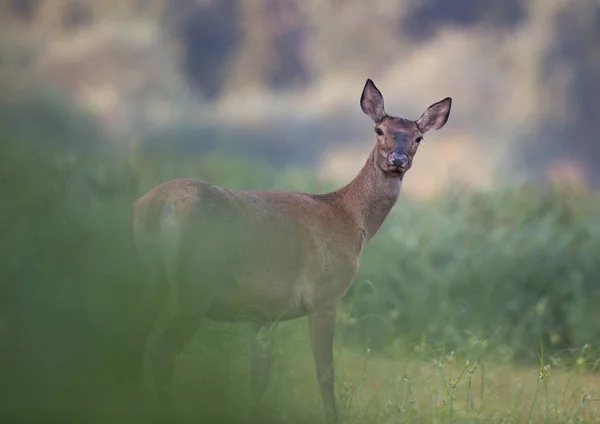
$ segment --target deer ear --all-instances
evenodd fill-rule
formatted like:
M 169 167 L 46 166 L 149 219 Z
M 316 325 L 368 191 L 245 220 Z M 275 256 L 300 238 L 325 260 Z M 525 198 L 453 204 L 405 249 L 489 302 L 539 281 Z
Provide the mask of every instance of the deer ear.
M 450 113 L 452 101 L 451 97 L 448 97 L 440 101 L 431 105 L 416 122 L 417 125 L 422 134 L 432 130 L 437 130 L 443 127 L 447 121 Z
M 361 96 L 360 103 L 363 112 L 367 115 L 376 123 L 382 120 L 385 116 L 384 105 L 384 98 L 371 79 L 367 79 Z

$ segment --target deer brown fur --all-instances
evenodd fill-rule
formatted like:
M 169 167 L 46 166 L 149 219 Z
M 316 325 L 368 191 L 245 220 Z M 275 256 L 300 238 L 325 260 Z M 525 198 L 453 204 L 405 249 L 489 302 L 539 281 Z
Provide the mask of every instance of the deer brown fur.
M 175 179 L 159 185 L 137 200 L 132 207 L 131 220 L 133 236 L 145 276 L 143 296 L 132 342 L 142 351 L 169 290 L 175 295 L 176 305 L 167 325 L 150 354 L 152 370 L 161 396 L 165 402 L 169 401 L 168 385 L 172 376 L 175 356 L 186 346 L 203 318 L 225 321 L 252 321 L 254 333 L 251 364 L 253 396 L 258 404 L 266 387 L 269 369 L 270 343 L 257 343 L 256 334 L 276 322 L 308 315 L 311 342 L 327 422 L 335 422 L 337 417 L 334 393 L 333 348 L 334 328 L 337 305 L 351 285 L 359 266 L 359 258 L 365 243 L 376 234 L 399 196 L 403 177 L 410 167 L 424 133 L 444 127 L 450 113 L 451 99 L 447 98 L 429 107 L 416 122 L 385 114 L 382 95 L 370 79 L 366 81 L 361 98 L 361 108 L 375 123 L 376 143 L 362 169 L 350 183 L 336 191 L 324 194 L 312 194 L 289 191 L 239 191 L 192 179 Z

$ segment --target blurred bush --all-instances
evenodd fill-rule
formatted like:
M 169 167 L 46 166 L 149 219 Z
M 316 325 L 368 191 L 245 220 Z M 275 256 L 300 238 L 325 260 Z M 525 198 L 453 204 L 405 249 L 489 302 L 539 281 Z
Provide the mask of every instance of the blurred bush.
M 75 151 L 51 140 L 29 139 L 26 131 L 16 131 L 8 122 L 0 130 L 0 300 L 0 394 L 13 417 L 48 420 L 58 413 L 58 418 L 80 421 L 92 410 L 104 412 L 107 402 L 128 402 L 122 391 L 129 378 L 124 347 L 132 305 L 136 300 L 137 275 L 129 228 L 129 208 L 137 196 L 162 181 L 184 175 L 223 182 L 240 187 L 263 186 L 272 187 L 284 182 L 278 174 L 247 166 L 243 160 L 221 159 L 216 156 L 176 158 L 166 151 L 134 157 L 106 148 L 96 151 Z M 76 131 L 63 134 L 67 141 L 73 139 Z M 233 161 L 240 172 L 231 175 Z M 8 409 L 2 407 L 0 419 L 4 418 Z M 65 417 L 65 411 L 74 416 Z
M 14 142 L 31 143 L 34 150 L 41 142 L 43 150 L 49 145 L 55 148 L 68 148 L 76 150 L 95 150 L 105 147 L 108 140 L 104 130 L 98 121 L 92 114 L 71 98 L 62 90 L 52 88 L 31 80 L 23 81 L 6 80 L 0 82 L 0 91 L 4 94 L 0 104 L 0 129 L 4 140 L 10 139 Z
M 346 319 L 357 327 L 356 338 L 370 340 L 375 347 L 385 345 L 395 338 L 418 344 L 423 340 L 456 351 L 468 349 L 474 341 L 486 340 L 504 348 L 508 360 L 535 360 L 541 342 L 547 352 L 566 354 L 587 344 L 598 347 L 600 340 L 599 312 L 594 306 L 600 298 L 600 264 L 597 259 L 600 248 L 600 226 L 596 218 L 600 210 L 597 196 L 566 186 L 522 186 L 489 192 L 471 193 L 455 190 L 432 202 L 416 205 L 402 200 L 363 256 L 361 270 L 354 287 L 352 317 Z

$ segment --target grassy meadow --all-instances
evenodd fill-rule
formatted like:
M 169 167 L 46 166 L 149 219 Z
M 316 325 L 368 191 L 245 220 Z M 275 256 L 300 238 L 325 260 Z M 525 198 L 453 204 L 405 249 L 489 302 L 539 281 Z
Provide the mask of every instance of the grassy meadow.
M 574 187 L 549 185 L 509 187 L 474 193 L 456 188 L 433 200 L 417 201 L 401 198 L 383 228 L 364 252 L 359 275 L 340 309 L 335 345 L 337 398 L 343 423 L 592 423 L 600 421 L 600 311 L 597 307 L 600 296 L 600 196 Z M 105 151 L 82 153 L 19 140 L 3 135 L 0 144 L 0 423 L 53 422 L 93 423 L 148 422 L 155 418 L 152 386 L 147 377 L 138 387 L 132 379 L 124 348 L 132 304 L 140 287 L 129 238 L 128 211 L 134 199 L 154 185 L 172 177 L 190 176 L 237 188 L 283 188 L 312 191 L 336 188 L 315 180 L 306 171 L 282 169 L 217 154 L 203 157 L 179 156 L 171 152 L 131 153 Z M 173 389 L 181 422 L 240 422 L 315 423 L 321 419 L 321 404 L 309 345 L 306 318 L 281 324 L 275 338 L 275 358 L 261 416 L 251 414 L 249 386 L 249 325 L 206 322 L 178 361 Z

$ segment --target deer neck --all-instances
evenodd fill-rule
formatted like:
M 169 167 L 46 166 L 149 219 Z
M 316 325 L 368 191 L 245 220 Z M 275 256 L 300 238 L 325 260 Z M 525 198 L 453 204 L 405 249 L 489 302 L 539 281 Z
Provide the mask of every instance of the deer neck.
M 363 167 L 355 178 L 348 184 L 335 192 L 336 202 L 353 217 L 364 233 L 365 237 L 365 242 L 369 240 L 376 234 L 396 202 L 400 192 L 403 176 L 384 172 L 377 164 L 376 159 L 377 151 L 375 146 Z

